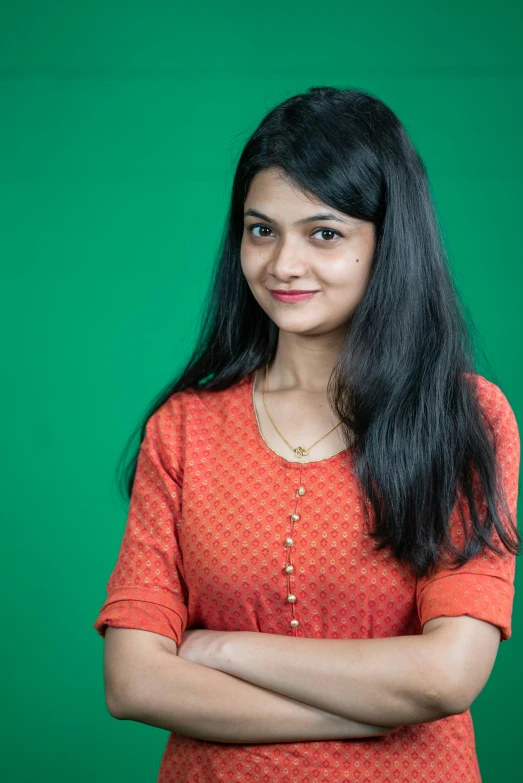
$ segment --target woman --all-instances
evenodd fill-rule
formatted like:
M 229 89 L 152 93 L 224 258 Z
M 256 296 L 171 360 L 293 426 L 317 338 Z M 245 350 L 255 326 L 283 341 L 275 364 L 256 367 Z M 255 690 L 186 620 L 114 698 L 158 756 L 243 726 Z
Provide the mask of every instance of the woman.
M 358 90 L 315 87 L 287 100 L 270 112 L 246 144 L 237 167 L 224 239 L 198 344 L 181 377 L 163 391 L 143 420 L 139 453 L 128 474 L 129 513 L 121 548 L 95 628 L 105 639 L 106 704 L 115 717 L 139 721 L 171 731 L 159 771 L 158 783 L 229 781 L 411 780 L 480 781 L 470 706 L 489 678 L 500 641 L 510 638 L 515 564 L 521 541 L 515 520 L 519 463 L 519 435 L 513 412 L 501 388 L 475 372 L 471 344 L 440 239 L 424 167 L 397 116 L 376 97 Z

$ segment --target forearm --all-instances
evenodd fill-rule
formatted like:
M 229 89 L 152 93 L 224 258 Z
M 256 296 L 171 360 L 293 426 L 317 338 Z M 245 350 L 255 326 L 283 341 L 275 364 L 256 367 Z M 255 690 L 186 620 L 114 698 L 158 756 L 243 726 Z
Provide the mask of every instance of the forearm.
M 213 668 L 299 701 L 346 718 L 373 725 L 402 726 L 433 721 L 452 714 L 443 698 L 445 677 L 445 651 L 433 635 L 350 640 L 316 639 L 254 632 L 227 632 L 218 637 L 209 657 Z
M 138 664 L 134 671 L 132 691 L 119 707 L 116 718 L 137 721 L 183 735 L 212 742 L 237 743 L 271 743 L 373 737 L 390 733 L 390 727 L 368 725 L 346 719 L 265 689 L 230 675 L 180 658 L 166 651 L 159 651 Z

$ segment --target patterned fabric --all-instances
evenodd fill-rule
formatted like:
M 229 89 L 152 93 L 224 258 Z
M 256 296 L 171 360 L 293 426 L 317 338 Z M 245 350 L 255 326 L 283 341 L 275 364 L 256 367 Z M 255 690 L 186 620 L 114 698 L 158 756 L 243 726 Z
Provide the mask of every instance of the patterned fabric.
M 487 551 L 454 574 L 443 567 L 430 579 L 417 580 L 386 550 L 374 553 L 363 513 L 363 504 L 349 448 L 323 460 L 305 463 L 288 461 L 273 451 L 263 439 L 256 422 L 252 396 L 254 372 L 225 391 L 185 391 L 175 393 L 150 417 L 140 451 L 128 517 L 117 561 L 107 585 L 107 598 L 93 627 L 104 637 L 106 625 L 147 630 L 174 639 L 179 646 L 185 628 L 239 630 L 317 638 L 366 639 L 418 634 L 430 618 L 465 614 L 498 625 L 502 642 L 510 638 L 516 557 Z M 156 783 L 206 783 L 238 781 L 300 781 L 443 781 L 447 783 L 481 781 L 471 716 L 470 711 L 432 722 L 403 727 L 388 736 L 365 739 L 259 744 L 214 743 L 170 733 Z M 499 463 L 512 514 L 516 514 L 520 441 L 514 413 L 499 387 L 477 375 L 479 400 L 494 422 L 500 442 Z M 463 538 L 463 523 L 455 508 L 451 528 L 456 542 Z M 284 569 L 289 562 L 295 566 L 291 574 Z M 297 597 L 293 604 L 286 600 L 291 592 Z M 292 548 L 285 544 L 289 535 L 294 541 Z

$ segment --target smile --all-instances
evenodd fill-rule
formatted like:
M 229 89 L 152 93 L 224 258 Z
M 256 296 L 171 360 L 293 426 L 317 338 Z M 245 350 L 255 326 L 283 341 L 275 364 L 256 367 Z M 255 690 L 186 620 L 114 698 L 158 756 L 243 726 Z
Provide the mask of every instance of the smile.
M 312 298 L 318 291 L 312 291 L 304 293 L 281 292 L 273 291 L 269 291 L 274 298 L 284 302 L 294 302 Z

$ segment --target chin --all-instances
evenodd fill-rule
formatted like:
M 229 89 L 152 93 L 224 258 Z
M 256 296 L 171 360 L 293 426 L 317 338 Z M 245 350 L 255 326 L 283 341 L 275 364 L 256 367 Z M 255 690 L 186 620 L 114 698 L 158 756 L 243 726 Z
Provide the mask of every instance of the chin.
M 279 327 L 280 331 L 292 334 L 302 334 L 304 335 L 320 333 L 331 330 L 327 329 L 320 324 L 297 324 L 280 322 L 273 318 L 274 323 Z

